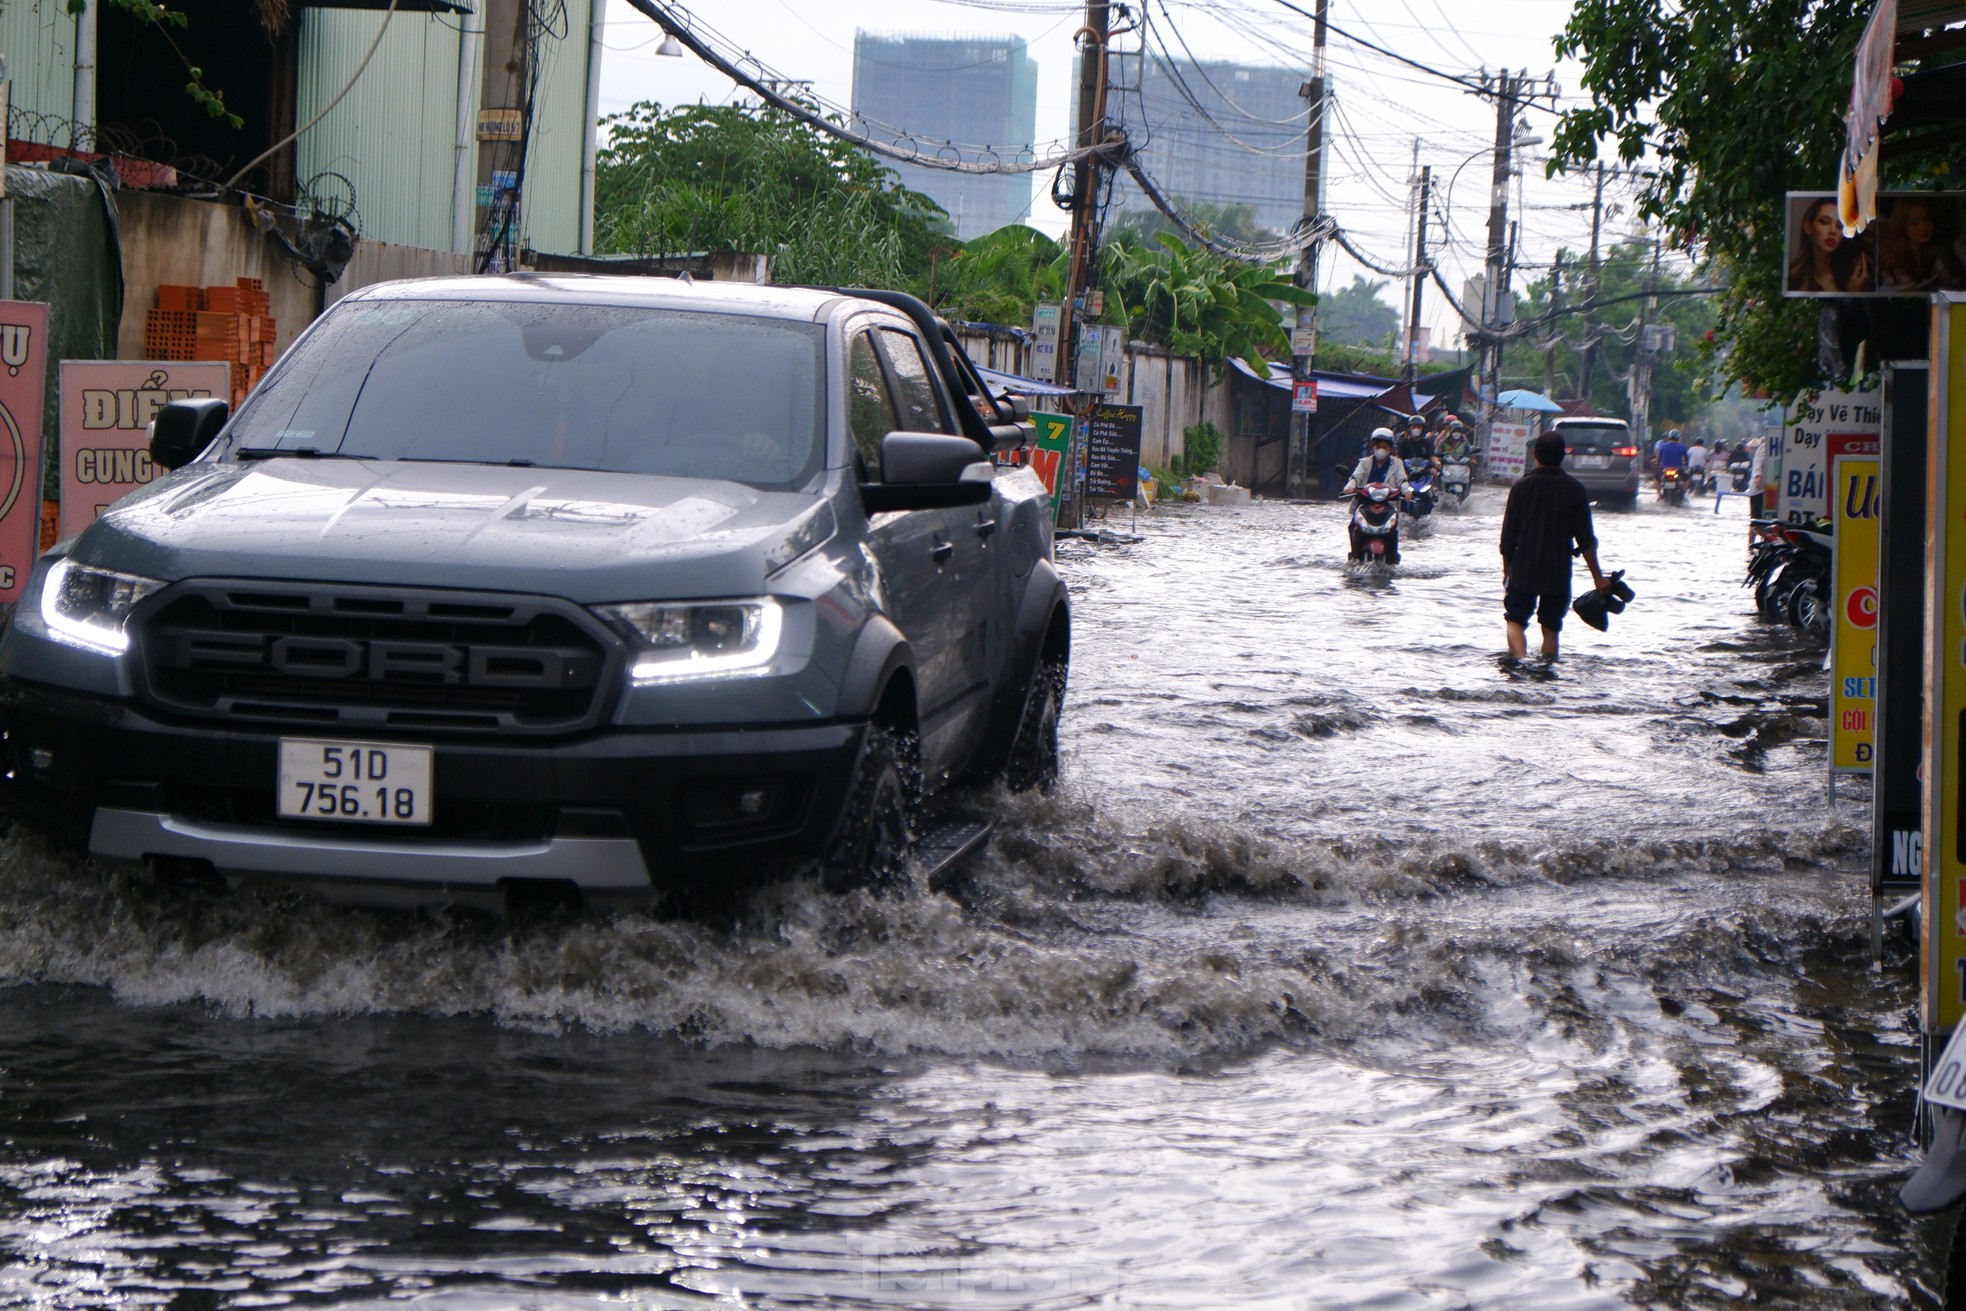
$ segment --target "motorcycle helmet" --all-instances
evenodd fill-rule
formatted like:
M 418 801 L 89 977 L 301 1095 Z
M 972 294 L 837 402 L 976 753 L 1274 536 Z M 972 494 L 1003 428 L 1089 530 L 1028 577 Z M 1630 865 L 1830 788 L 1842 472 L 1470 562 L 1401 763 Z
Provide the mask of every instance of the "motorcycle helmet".
M 1396 444 L 1393 432 L 1387 427 L 1381 426 L 1373 430 L 1368 441 L 1368 448 L 1374 447 L 1383 442 L 1390 449 Z

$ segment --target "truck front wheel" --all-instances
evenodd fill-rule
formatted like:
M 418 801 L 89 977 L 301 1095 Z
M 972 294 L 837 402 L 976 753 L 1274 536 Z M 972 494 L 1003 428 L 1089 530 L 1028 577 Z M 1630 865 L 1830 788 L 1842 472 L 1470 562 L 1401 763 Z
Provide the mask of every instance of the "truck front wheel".
M 1067 675 L 1065 662 L 1046 658 L 1039 663 L 1025 697 L 1007 771 L 1007 782 L 1012 791 L 1027 791 L 1034 788 L 1048 795 L 1059 775 L 1059 722 Z
M 900 886 L 906 878 L 908 860 L 914 837 L 910 789 L 905 778 L 909 757 L 903 740 L 892 730 L 877 724 L 867 728 L 844 810 L 821 870 L 824 884 L 831 891 L 846 891 L 861 887 L 883 890 Z

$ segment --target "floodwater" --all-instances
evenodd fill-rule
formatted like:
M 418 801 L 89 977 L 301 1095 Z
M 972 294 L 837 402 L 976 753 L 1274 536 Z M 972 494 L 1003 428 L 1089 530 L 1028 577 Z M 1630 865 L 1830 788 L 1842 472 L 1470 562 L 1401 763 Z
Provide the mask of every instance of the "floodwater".
M 1572 623 L 1554 669 L 1499 660 L 1498 492 L 1482 490 L 1382 575 L 1347 571 L 1339 506 L 1169 507 L 1140 518 L 1137 542 L 1060 544 L 1077 605 L 1064 786 L 1052 799 L 986 797 L 1002 825 L 988 852 L 944 890 L 882 899 L 786 886 L 761 894 L 736 923 L 542 917 L 504 923 L 386 916 L 105 877 L 26 835 L 0 848 L 0 1304 L 82 1306 L 1309 1308 L 1936 1307 L 1948 1222 L 1906 1218 L 1894 1193 L 1916 1157 L 1907 1139 L 1917 1047 L 1909 970 L 1869 963 L 1862 811 L 1827 807 L 1821 653 L 1757 616 L 1743 591 L 1744 503 L 1599 515 L 1606 565 L 1626 568 L 1639 597 L 1603 636 Z

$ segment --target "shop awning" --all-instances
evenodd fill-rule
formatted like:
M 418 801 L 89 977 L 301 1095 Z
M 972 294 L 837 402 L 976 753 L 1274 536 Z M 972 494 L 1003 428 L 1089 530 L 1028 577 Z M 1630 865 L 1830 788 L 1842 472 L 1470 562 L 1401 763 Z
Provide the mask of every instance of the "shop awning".
M 1076 394 L 1075 389 L 1007 373 L 975 365 L 979 378 L 997 394 L 1012 393 L 1033 396 L 1067 396 Z

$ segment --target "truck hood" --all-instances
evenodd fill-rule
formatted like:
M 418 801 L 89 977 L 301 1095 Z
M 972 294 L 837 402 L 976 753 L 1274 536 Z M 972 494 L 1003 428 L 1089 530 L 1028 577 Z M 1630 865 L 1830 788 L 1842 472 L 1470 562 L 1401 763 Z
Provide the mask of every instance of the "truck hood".
M 193 464 L 124 499 L 75 539 L 71 554 L 79 561 L 169 581 L 195 577 L 249 577 L 347 583 L 412 585 L 549 594 L 582 603 L 759 594 L 789 539 L 823 502 L 809 493 L 765 492 L 738 483 L 586 471 L 439 463 L 277 459 L 247 464 Z M 815 545 L 808 525 L 801 543 Z

